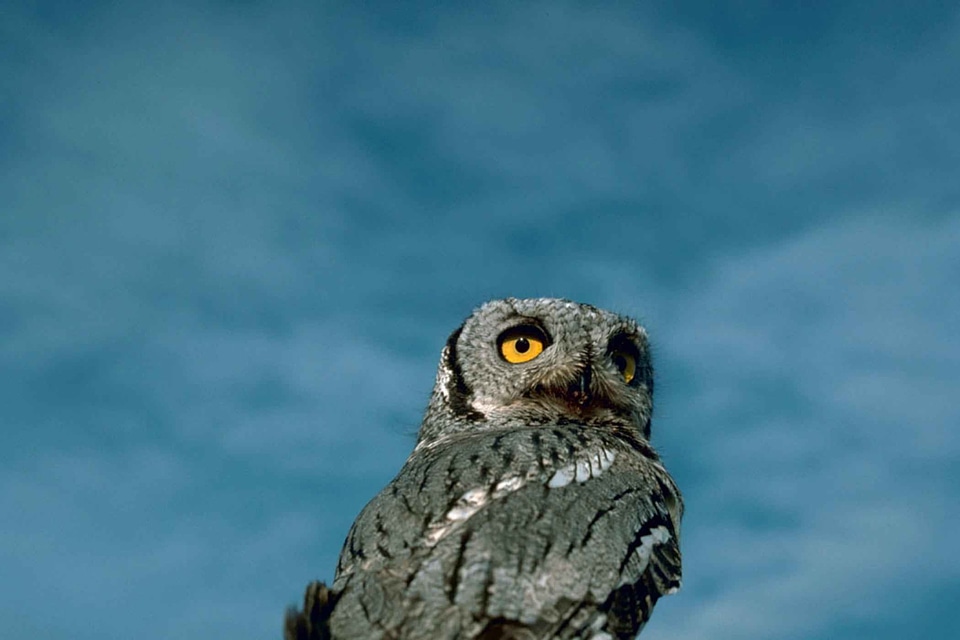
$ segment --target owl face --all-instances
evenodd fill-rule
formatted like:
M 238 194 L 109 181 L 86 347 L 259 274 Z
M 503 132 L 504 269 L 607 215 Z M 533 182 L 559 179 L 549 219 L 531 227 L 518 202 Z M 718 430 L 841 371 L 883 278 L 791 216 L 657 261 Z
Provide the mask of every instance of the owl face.
M 586 305 L 560 299 L 510 299 L 486 302 L 451 336 L 444 350 L 433 399 L 420 438 L 436 436 L 435 431 L 459 431 L 471 428 L 530 425 L 582 423 L 632 428 L 648 438 L 652 401 L 653 379 L 645 330 L 631 319 Z M 427 426 L 432 417 L 444 424 L 442 430 Z

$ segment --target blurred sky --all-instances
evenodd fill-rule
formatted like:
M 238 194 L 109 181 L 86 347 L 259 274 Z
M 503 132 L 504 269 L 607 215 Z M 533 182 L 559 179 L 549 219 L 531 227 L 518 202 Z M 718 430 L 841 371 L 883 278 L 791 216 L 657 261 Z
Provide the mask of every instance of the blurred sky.
M 331 578 L 343 538 L 359 509 L 395 474 L 410 451 L 445 338 L 475 306 L 494 296 L 563 296 L 636 315 L 651 331 L 658 374 L 654 440 L 685 493 L 684 590 L 659 602 L 645 639 L 960 638 L 960 407 L 960 10 L 952 3 L 462 3 L 7 2 L 0 9 L 0 626 L 5 638 L 279 638 L 282 613 L 311 578 Z

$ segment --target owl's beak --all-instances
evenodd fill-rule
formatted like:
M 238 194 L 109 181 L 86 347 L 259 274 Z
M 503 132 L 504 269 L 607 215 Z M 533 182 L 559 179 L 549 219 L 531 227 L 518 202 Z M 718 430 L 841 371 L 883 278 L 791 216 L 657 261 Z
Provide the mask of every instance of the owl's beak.
M 588 363 L 574 383 L 571 384 L 569 390 L 571 397 L 581 406 L 585 405 L 589 401 L 591 396 L 590 387 L 592 376 L 592 370 Z

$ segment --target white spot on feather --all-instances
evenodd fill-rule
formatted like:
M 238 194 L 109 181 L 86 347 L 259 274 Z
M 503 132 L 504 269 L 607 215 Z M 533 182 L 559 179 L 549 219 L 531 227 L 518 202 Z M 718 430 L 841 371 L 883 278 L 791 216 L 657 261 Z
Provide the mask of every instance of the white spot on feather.
M 671 539 L 671 535 L 666 527 L 661 525 L 653 528 L 647 535 L 640 537 L 640 546 L 635 550 L 641 561 L 640 571 L 645 571 L 648 565 L 653 550 L 657 545 L 666 543 Z M 625 576 L 618 586 L 621 586 L 627 582 L 628 578 Z
M 591 467 L 588 460 L 578 460 L 576 463 L 576 477 L 577 482 L 582 483 L 591 478 Z
M 439 392 L 445 402 L 449 402 L 449 391 L 448 387 L 452 376 L 450 369 L 446 366 L 442 366 L 438 368 L 437 377 L 435 385 Z M 449 347 L 445 346 L 442 351 L 441 356 L 441 362 L 446 364 L 449 357 Z
M 616 452 L 609 450 L 605 448 L 601 448 L 601 454 L 603 459 L 601 462 L 601 471 L 607 470 L 613 463 L 616 457 Z
M 431 547 L 437 544 L 451 529 L 452 525 L 446 525 L 432 528 L 426 537 L 427 545 Z
M 575 476 L 575 468 L 572 466 L 568 466 L 557 470 L 548 482 L 548 488 L 558 488 L 566 486 L 572 482 Z
M 547 484 L 548 488 L 560 488 L 566 486 L 575 480 L 579 483 L 583 483 L 592 478 L 597 478 L 605 471 L 611 467 L 616 456 L 616 452 L 602 448 L 559 469 L 552 475 Z
M 506 494 L 518 490 L 524 483 L 522 476 L 510 476 L 498 482 L 494 490 L 494 499 L 498 498 Z
M 591 470 L 591 474 L 594 478 L 603 471 L 602 467 L 603 457 L 601 451 L 596 451 L 598 452 L 593 453 L 589 461 Z
M 486 503 L 489 496 L 488 491 L 484 488 L 475 488 L 464 493 L 460 498 L 457 503 L 446 515 L 447 520 L 455 521 L 464 520 L 470 517 Z
M 467 520 L 492 500 L 497 500 L 519 489 L 526 483 L 522 476 L 509 476 L 499 481 L 495 486 L 492 492 L 486 487 L 475 488 L 463 493 L 455 505 L 446 513 L 443 521 L 435 523 L 431 526 L 426 538 L 427 546 L 434 546 L 461 523 Z

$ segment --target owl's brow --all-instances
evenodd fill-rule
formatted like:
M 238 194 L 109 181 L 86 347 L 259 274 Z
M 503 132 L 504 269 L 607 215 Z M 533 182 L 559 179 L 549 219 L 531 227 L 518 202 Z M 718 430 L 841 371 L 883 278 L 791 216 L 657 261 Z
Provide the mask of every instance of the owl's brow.
M 527 315 L 514 310 L 514 314 L 507 316 L 501 324 L 501 332 L 514 327 L 525 325 L 531 325 L 537 328 L 552 339 L 551 335 L 546 329 L 543 323 L 539 318 Z

